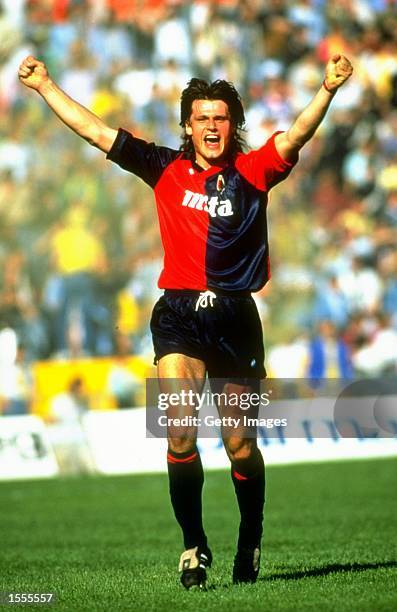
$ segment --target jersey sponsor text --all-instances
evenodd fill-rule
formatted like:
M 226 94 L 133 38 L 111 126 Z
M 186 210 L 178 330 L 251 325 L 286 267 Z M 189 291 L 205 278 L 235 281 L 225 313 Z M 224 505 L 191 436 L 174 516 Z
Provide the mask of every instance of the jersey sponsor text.
M 189 190 L 185 190 L 185 195 L 181 205 L 183 206 L 206 212 L 208 212 L 211 217 L 219 216 L 224 217 L 233 215 L 233 210 L 231 201 L 229 199 L 219 200 L 217 196 L 213 196 L 210 198 L 204 194 L 193 192 Z

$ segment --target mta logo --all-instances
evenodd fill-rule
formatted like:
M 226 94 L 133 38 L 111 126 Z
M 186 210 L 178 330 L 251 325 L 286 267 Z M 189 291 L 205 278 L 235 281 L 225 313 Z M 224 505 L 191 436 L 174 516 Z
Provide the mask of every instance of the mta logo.
M 183 206 L 206 212 L 208 212 L 211 217 L 219 216 L 224 217 L 233 215 L 232 203 L 229 199 L 219 200 L 217 196 L 213 196 L 210 198 L 206 195 L 193 192 L 189 190 L 185 190 L 185 195 L 181 205 Z

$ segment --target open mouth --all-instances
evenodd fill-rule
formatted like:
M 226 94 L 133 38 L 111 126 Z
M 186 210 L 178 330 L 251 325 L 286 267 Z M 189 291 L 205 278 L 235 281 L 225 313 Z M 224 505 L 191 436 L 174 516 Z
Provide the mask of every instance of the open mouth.
M 220 137 L 216 135 L 208 135 L 204 137 L 204 142 L 209 145 L 217 145 L 220 141 Z

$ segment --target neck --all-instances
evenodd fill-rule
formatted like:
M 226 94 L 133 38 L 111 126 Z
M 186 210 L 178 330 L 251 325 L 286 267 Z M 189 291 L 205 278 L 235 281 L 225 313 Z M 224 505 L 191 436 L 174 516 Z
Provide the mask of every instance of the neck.
M 198 160 L 196 157 L 195 162 L 195 164 L 204 170 L 206 170 L 211 167 L 211 165 L 203 160 Z
M 228 162 L 225 158 L 212 160 L 214 161 L 208 160 L 204 158 L 195 156 L 194 161 L 195 164 L 204 170 L 207 170 L 212 167 L 220 167 L 222 168 L 226 166 Z

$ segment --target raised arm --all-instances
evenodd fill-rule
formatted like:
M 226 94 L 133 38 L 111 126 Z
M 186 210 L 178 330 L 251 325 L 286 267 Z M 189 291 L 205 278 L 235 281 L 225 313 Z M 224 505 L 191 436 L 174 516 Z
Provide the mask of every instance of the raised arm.
M 292 161 L 296 156 L 302 147 L 314 134 L 323 119 L 338 88 L 343 85 L 353 72 L 353 68 L 349 60 L 345 56 L 335 53 L 326 65 L 325 76 L 322 86 L 306 108 L 302 111 L 293 124 L 287 131 L 277 135 L 275 139 L 275 145 L 279 154 L 283 159 Z
M 110 149 L 117 135 L 117 130 L 111 128 L 105 124 L 102 120 L 89 110 L 71 98 L 51 80 L 46 67 L 44 63 L 32 56 L 28 56 L 21 64 L 19 68 L 18 75 L 21 82 L 26 86 L 37 91 L 41 95 L 48 105 L 63 122 L 77 134 L 94 146 L 107 153 Z

